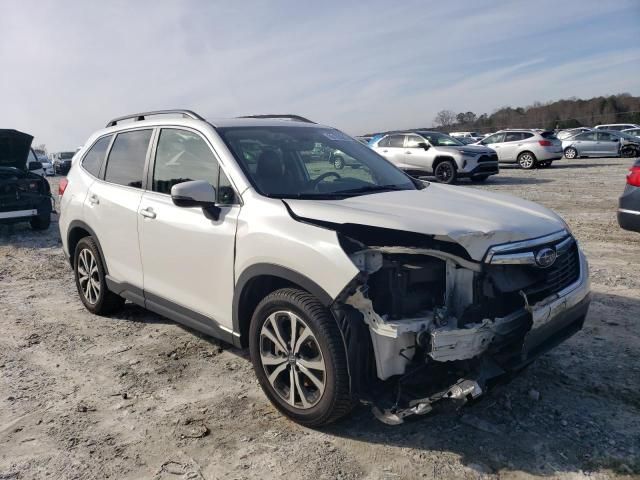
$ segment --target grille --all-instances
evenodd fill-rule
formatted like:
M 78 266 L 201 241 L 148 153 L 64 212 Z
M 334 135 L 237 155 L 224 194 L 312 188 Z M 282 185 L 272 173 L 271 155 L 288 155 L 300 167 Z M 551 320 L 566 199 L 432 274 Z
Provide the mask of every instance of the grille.
M 574 240 L 570 246 L 564 253 L 559 254 L 553 265 L 547 269 L 541 270 L 542 278 L 532 285 L 524 290 L 530 303 L 534 303 L 542 300 L 552 294 L 558 292 L 572 284 L 578 280 L 580 273 L 580 264 L 577 244 Z
M 494 154 L 490 155 L 481 155 L 478 160 L 478 163 L 489 162 L 497 162 L 498 160 L 497 154 Z

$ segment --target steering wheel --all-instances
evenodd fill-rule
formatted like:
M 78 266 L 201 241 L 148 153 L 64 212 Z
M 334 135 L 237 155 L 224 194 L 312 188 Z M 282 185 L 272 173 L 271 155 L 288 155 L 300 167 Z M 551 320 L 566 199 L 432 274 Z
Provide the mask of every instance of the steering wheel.
M 320 182 L 331 176 L 335 176 L 337 180 L 342 178 L 338 173 L 331 171 L 330 172 L 326 172 L 317 177 L 316 179 L 312 180 L 311 185 L 314 189 L 317 187 Z

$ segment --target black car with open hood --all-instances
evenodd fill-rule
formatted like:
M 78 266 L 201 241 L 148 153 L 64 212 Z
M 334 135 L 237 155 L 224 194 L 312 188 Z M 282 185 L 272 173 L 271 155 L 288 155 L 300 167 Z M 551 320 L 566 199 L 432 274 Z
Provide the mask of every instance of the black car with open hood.
M 0 129 L 0 224 L 28 221 L 34 230 L 43 230 L 49 227 L 52 208 L 52 198 L 49 184 L 45 178 L 32 172 L 42 168 L 42 164 L 38 162 L 31 148 L 32 136 L 28 134 L 11 129 Z

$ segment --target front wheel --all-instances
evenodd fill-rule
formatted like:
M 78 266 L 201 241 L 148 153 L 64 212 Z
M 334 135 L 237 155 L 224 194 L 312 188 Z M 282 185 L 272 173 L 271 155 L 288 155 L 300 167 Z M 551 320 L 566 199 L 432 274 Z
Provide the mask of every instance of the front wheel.
M 518 163 L 521 168 L 529 170 L 534 168 L 536 165 L 536 157 L 532 153 L 528 152 L 522 152 L 518 157 Z
M 436 179 L 439 183 L 450 184 L 454 183 L 457 176 L 457 172 L 455 166 L 453 162 L 449 160 L 445 160 L 439 163 L 438 163 L 434 170 L 434 174 Z
M 343 169 L 345 165 L 344 160 L 341 156 L 337 156 L 333 158 L 333 162 L 334 168 L 339 170 Z
M 322 304 L 312 295 L 302 290 L 286 288 L 274 292 L 265 297 L 256 308 L 251 321 L 249 336 L 250 356 L 256 375 L 265 394 L 278 410 L 298 423 L 308 426 L 322 426 L 335 421 L 349 413 L 353 405 L 344 343 L 336 321 Z

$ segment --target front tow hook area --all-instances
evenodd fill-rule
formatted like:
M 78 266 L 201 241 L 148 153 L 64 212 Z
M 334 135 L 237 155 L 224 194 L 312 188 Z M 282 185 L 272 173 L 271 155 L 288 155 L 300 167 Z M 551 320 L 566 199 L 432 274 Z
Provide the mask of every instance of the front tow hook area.
M 443 401 L 449 401 L 457 408 L 474 399 L 482 395 L 483 390 L 477 380 L 471 379 L 461 379 L 448 388 L 427 397 L 410 401 L 408 408 L 398 408 L 394 407 L 382 410 L 379 406 L 374 405 L 372 409 L 374 416 L 383 423 L 390 425 L 398 425 L 403 423 L 405 418 L 414 415 L 423 415 L 432 411 L 435 403 Z

